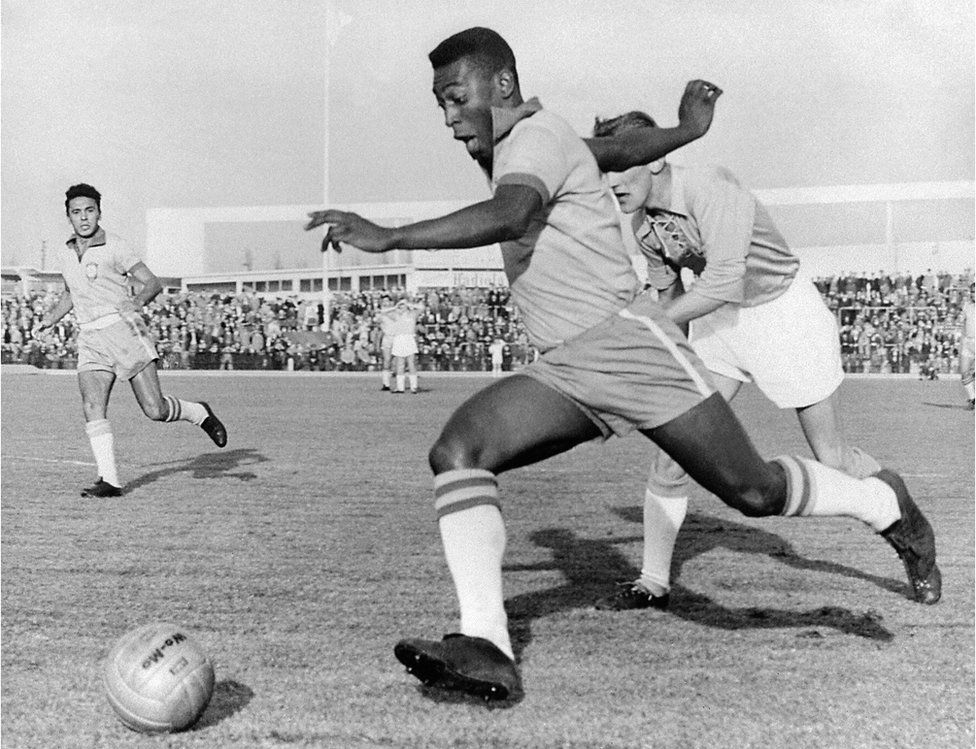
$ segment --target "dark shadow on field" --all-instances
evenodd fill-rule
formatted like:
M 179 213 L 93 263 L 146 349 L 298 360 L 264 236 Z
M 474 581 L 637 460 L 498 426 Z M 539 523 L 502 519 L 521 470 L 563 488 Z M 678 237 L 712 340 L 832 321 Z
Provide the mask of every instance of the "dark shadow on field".
M 534 565 L 506 565 L 505 571 L 558 569 L 567 579 L 567 584 L 546 590 L 516 596 L 505 601 L 514 647 L 517 658 L 531 640 L 531 624 L 534 619 L 567 610 L 593 607 L 597 600 L 609 594 L 617 581 L 635 579 L 640 571 L 622 555 L 615 545 L 640 541 L 642 537 L 628 537 L 605 540 L 583 539 L 563 527 L 535 531 L 529 538 L 536 544 L 553 550 L 553 562 Z M 873 612 L 858 614 L 842 607 L 823 607 L 805 612 L 765 608 L 728 608 L 676 581 L 671 590 L 670 614 L 706 626 L 725 630 L 789 628 L 830 628 L 846 634 L 887 642 L 894 636 L 881 625 L 881 616 Z M 690 512 L 678 540 L 672 573 L 673 580 L 679 581 L 681 566 L 690 559 L 719 547 L 743 553 L 767 555 L 794 568 L 822 572 L 866 580 L 891 591 L 906 595 L 907 585 L 832 562 L 804 559 L 781 537 L 757 528 Z M 629 507 L 616 510 L 625 520 L 642 523 L 642 507 Z M 661 614 L 650 611 L 644 613 L 649 617 Z
M 214 725 L 242 710 L 251 700 L 254 696 L 254 692 L 247 686 L 235 681 L 220 681 L 215 684 L 212 698 L 200 720 L 192 726 L 191 731 L 197 731 Z
M 940 403 L 923 401 L 922 405 L 930 407 L 947 409 L 958 410 L 965 410 L 969 411 L 971 410 L 967 404 L 961 403 Z
M 239 449 L 202 454 L 190 459 L 171 462 L 164 468 L 148 472 L 134 479 L 127 484 L 127 492 L 175 474 L 187 473 L 195 479 L 234 478 L 244 482 L 253 480 L 258 476 L 250 471 L 241 471 L 240 468 L 270 461 L 253 448 L 239 448 Z

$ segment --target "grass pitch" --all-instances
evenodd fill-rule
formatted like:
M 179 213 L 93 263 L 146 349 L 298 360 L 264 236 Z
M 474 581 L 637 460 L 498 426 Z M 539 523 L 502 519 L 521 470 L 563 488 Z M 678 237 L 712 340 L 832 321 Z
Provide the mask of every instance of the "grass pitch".
M 504 474 L 500 481 L 509 537 L 506 559 L 506 602 L 527 692 L 521 704 L 501 709 L 422 688 L 393 658 L 392 645 L 402 636 L 436 637 L 457 627 L 454 595 L 436 531 L 426 452 L 452 409 L 488 379 L 421 377 L 427 393 L 393 396 L 380 392 L 375 377 L 162 374 L 164 390 L 179 397 L 208 400 L 229 427 L 230 443 L 221 451 L 189 424 L 156 425 L 141 415 L 127 386 L 118 385 L 110 411 L 126 496 L 117 500 L 86 500 L 77 493 L 95 477 L 74 376 L 2 375 L 2 742 L 5 749 L 24 747 L 761 747 L 970 747 L 974 746 L 974 429 L 957 381 L 854 380 L 844 383 L 845 425 L 853 441 L 902 474 L 936 529 L 945 581 L 943 602 L 932 608 L 910 602 L 901 565 L 891 548 L 854 520 L 746 519 L 697 489 L 679 541 L 670 611 L 600 613 L 591 606 L 616 580 L 635 576 L 640 558 L 640 507 L 650 447 L 642 437 L 585 445 L 545 463 Z M 216 663 L 216 694 L 199 724 L 185 733 L 148 738 L 125 729 L 111 711 L 99 680 L 104 657 L 122 632 L 156 619 L 184 624 Z M 807 451 L 796 419 L 746 388 L 734 404 L 763 455 Z

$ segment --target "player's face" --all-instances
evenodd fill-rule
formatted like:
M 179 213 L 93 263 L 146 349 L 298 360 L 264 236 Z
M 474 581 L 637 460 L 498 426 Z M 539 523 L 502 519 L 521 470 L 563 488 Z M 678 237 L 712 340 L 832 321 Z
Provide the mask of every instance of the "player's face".
M 452 129 L 454 139 L 463 142 L 469 155 L 483 165 L 490 164 L 494 145 L 493 138 L 491 107 L 501 105 L 502 101 L 499 96 L 493 78 L 474 66 L 469 60 L 464 58 L 434 70 L 433 92 L 439 107 L 443 112 L 445 125 Z
M 608 183 L 620 206 L 621 211 L 628 214 L 639 210 L 649 198 L 653 179 L 653 175 L 647 166 L 638 166 L 623 172 L 611 172 L 607 174 Z
M 67 214 L 74 231 L 79 237 L 88 238 L 95 234 L 98 228 L 100 216 L 100 211 L 95 200 L 89 197 L 76 197 L 69 201 Z

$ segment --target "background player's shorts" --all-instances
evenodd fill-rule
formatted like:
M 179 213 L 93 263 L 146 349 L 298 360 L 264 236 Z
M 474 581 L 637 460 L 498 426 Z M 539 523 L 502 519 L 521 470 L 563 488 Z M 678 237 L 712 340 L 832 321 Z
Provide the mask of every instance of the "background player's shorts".
M 78 338 L 78 371 L 113 371 L 119 379 L 130 380 L 140 372 L 150 363 L 158 358 L 158 354 L 141 317 L 135 314 L 131 314 L 104 328 L 80 331 Z
M 708 373 L 678 328 L 666 316 L 655 300 L 644 293 L 627 308 L 573 339 L 547 352 L 539 360 L 519 371 L 567 396 L 599 427 L 604 438 L 614 434 L 622 437 L 635 429 L 649 429 L 663 425 L 699 404 L 714 392 Z
M 844 376 L 840 353 L 839 333 L 836 321 L 813 284 L 805 278 L 797 277 L 786 291 L 773 301 L 753 307 L 741 307 L 729 303 L 707 315 L 691 322 L 690 335 L 692 346 L 708 370 L 742 382 L 754 381 L 763 393 L 780 408 L 800 408 L 822 401 L 839 388 Z
M 392 356 L 403 357 L 414 355 L 418 353 L 418 349 L 415 336 L 408 334 L 399 334 L 394 336 L 391 348 Z

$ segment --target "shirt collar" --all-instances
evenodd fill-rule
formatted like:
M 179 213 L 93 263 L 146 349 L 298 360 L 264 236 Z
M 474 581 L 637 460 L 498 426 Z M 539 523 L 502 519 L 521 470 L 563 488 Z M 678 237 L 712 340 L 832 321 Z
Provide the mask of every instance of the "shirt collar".
M 542 105 L 536 96 L 513 108 L 506 108 L 492 107 L 493 138 L 495 145 L 506 136 L 518 122 L 534 114 L 542 109 Z
M 684 170 L 669 163 L 666 167 L 670 178 L 670 184 L 667 195 L 662 196 L 660 192 L 655 193 L 653 189 L 648 203 L 647 210 L 663 210 L 685 216 L 689 216 L 684 197 Z M 667 198 L 667 203 L 661 198 Z
M 89 240 L 87 247 L 89 248 L 98 246 L 102 246 L 106 244 L 106 234 L 103 228 L 99 227 Z M 77 246 L 78 235 L 74 234 L 67 240 L 66 244 L 73 249 Z

